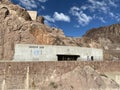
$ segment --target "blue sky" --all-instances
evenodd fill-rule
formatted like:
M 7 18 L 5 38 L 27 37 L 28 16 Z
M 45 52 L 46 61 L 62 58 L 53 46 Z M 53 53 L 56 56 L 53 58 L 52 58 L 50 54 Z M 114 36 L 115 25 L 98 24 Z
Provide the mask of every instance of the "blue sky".
M 29 10 L 34 10 L 38 11 L 38 15 L 46 17 L 45 18 L 45 23 L 51 26 L 51 27 L 55 27 L 59 28 L 63 30 L 66 36 L 79 37 L 80 37 L 85 34 L 86 31 L 91 29 L 94 28 L 100 27 L 102 26 L 106 26 L 117 23 L 120 23 L 120 0 L 11 0 L 13 3 L 18 4 L 23 7 Z

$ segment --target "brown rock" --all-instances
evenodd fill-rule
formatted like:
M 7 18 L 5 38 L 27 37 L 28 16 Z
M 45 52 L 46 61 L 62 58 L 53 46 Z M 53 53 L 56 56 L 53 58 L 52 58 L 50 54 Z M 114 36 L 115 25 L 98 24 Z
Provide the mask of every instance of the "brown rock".
M 76 46 L 80 46 L 96 48 L 103 48 L 105 53 L 104 54 L 105 59 L 114 60 L 119 60 L 120 58 L 120 49 L 119 51 L 120 45 L 120 24 L 117 24 L 106 27 L 102 27 L 97 29 L 93 29 L 89 31 L 81 38 L 77 38 L 67 37 L 65 36 L 63 31 L 60 29 L 53 27 L 52 28 L 44 24 L 44 19 L 41 15 L 39 18 L 38 16 L 36 21 L 32 21 L 28 13 L 25 9 L 20 7 L 21 6 L 5 3 L 6 1 L 2 0 L 0 6 L 0 59 L 12 59 L 14 52 L 14 48 L 15 44 L 19 43 L 34 44 L 38 44 L 57 45 L 63 45 Z
M 1 22 L 3 18 L 4 20 L 7 16 L 8 14 L 9 16 L 9 12 L 8 8 L 4 7 L 0 8 L 0 17 L 1 21 L 0 19 Z
M 82 70 L 80 67 L 77 67 L 73 70 L 67 73 L 60 75 L 62 76 L 57 76 L 54 72 L 54 74 L 51 75 L 53 76 L 48 77 L 49 79 L 46 83 L 46 85 L 42 85 L 42 88 L 44 88 L 44 90 L 111 90 L 109 89 L 113 90 L 115 89 L 115 90 L 119 89 L 119 84 L 118 84 L 113 80 L 104 75 L 102 75 L 94 70 L 94 69 L 89 66 L 85 66 Z M 49 78 L 52 77 L 54 78 Z
M 83 37 L 82 39 L 83 43 L 86 43 L 86 46 L 91 47 L 102 48 L 104 51 L 104 59 L 107 60 L 120 60 L 120 50 L 117 48 L 120 48 L 120 24 L 114 24 L 110 26 L 97 28 L 89 30 Z
M 6 4 L 10 4 L 11 3 L 10 0 L 0 0 L 1 3 Z
M 42 24 L 44 24 L 44 17 L 42 16 L 38 16 L 36 21 Z
M 60 45 L 71 45 L 70 40 L 73 40 L 66 37 L 65 36 L 62 30 L 55 28 L 50 28 L 49 26 L 45 25 L 44 24 L 44 18 L 42 17 L 38 17 L 37 21 L 31 21 L 31 19 L 29 15 L 26 10 L 16 5 L 11 4 L 7 5 L 4 3 L 5 4 L 0 4 L 0 37 L 0 59 L 13 59 L 14 51 L 15 44 L 19 43 L 28 44 L 39 44 Z M 67 43 L 66 41 L 67 39 Z M 74 45 L 76 45 L 75 43 Z

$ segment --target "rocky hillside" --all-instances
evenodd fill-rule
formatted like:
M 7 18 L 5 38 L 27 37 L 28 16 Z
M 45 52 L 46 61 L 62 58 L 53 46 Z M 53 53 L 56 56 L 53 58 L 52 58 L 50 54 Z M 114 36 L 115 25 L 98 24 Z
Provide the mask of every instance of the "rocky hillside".
M 1 62 L 0 65 L 0 86 L 1 84 L 0 90 L 118 90 L 120 89 L 120 85 L 119 79 L 120 81 L 120 62 L 78 62 L 73 62 L 75 61 L 71 62 L 29 62 Z M 112 72 L 116 72 L 116 74 L 113 74 L 111 78 L 110 75 L 106 74 L 107 72 L 112 73 Z M 109 64 L 109 68 L 108 66 Z
M 120 24 L 116 24 L 109 26 L 105 27 L 95 28 L 90 30 L 85 34 L 83 38 L 85 38 L 85 42 L 90 43 L 92 41 L 96 41 L 94 42 L 101 44 L 104 48 L 104 45 L 117 44 L 119 44 L 120 46 Z
M 75 69 L 60 76 L 56 76 L 56 74 L 52 74 L 52 76 L 50 76 L 54 78 L 48 79 L 51 81 L 47 82 L 44 86 L 43 84 L 41 88 L 45 90 L 115 90 L 119 89 L 119 84 L 118 84 L 113 80 L 109 78 L 104 74 L 101 74 L 97 72 L 92 68 L 88 66 L 85 66 L 82 70 L 80 67 L 76 67 Z
M 61 29 L 60 29 L 53 27 L 49 27 L 49 26 L 44 24 L 44 18 L 41 16 L 37 17 L 37 19 L 33 21 L 28 13 L 25 9 L 20 7 L 20 6 L 12 4 L 9 0 L 1 0 L 0 3 L 0 60 L 3 59 L 12 59 L 14 52 L 14 48 L 15 44 L 19 43 L 28 44 L 39 44 L 58 45 L 62 45 L 79 46 L 90 47 L 103 48 L 104 50 L 104 55 L 106 60 L 119 60 L 120 58 L 120 24 L 110 25 L 112 26 L 98 28 L 90 30 L 81 38 L 76 38 L 66 37 Z
M 52 27 L 54 28 L 52 28 L 44 24 L 44 18 L 42 17 L 37 17 L 37 19 L 36 21 L 32 21 L 31 18 L 26 10 L 17 5 L 15 5 L 6 0 L 2 0 L 0 3 L 0 60 L 3 59 L 12 59 L 14 52 L 14 45 L 18 43 L 31 44 L 42 44 L 59 45 L 81 45 L 80 43 L 80 39 L 67 37 L 64 34 L 62 30 Z
M 96 28 L 88 31 L 83 37 L 84 44 L 85 43 L 88 45 L 86 46 L 93 47 L 102 48 L 104 49 L 104 53 L 105 59 L 114 60 L 120 60 L 120 24 L 113 24 L 113 25 L 105 27 Z

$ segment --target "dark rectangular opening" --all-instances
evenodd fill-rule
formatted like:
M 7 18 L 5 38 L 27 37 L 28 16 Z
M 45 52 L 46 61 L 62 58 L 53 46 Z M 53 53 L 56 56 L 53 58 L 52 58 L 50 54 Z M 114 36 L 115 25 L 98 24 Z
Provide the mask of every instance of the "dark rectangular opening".
M 91 58 L 92 62 L 94 59 L 94 57 L 92 55 Z
M 57 55 L 58 61 L 77 61 L 78 57 L 81 57 L 78 55 Z

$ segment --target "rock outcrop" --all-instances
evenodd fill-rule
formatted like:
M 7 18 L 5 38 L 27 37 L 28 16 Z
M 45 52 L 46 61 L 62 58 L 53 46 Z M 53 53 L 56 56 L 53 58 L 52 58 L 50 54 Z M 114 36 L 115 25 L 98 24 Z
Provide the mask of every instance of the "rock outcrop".
M 42 86 L 41 88 L 45 90 L 115 90 L 119 89 L 119 84 L 118 84 L 113 80 L 108 77 L 104 74 L 101 74 L 99 73 L 89 66 L 85 66 L 82 70 L 80 67 L 76 67 L 75 69 L 64 74 L 60 76 L 57 76 L 54 72 L 51 77 L 47 77 L 49 78 L 47 82 L 43 85 L 40 86 Z
M 11 62 L 1 62 L 0 65 L 0 82 L 1 88 L 0 86 L 0 90 L 4 90 L 1 87 L 5 87 L 4 89 L 6 90 L 119 90 L 120 88 L 119 84 L 120 84 L 119 79 L 120 81 L 120 62 L 105 62 L 107 61 L 101 62 L 68 62 L 70 61 L 64 62 L 13 62 L 9 61 Z M 116 74 L 113 74 L 115 71 Z M 112 74 L 111 77 L 109 74 Z M 110 73 L 108 74 L 107 74 L 108 72 Z
M 36 21 L 40 23 L 44 24 L 44 17 L 42 16 L 38 16 Z
M 19 43 L 30 44 L 41 44 L 58 45 L 80 45 L 78 44 L 80 43 L 75 41 L 79 39 L 71 38 L 69 38 L 65 36 L 62 30 L 52 27 L 54 28 L 52 28 L 44 24 L 44 18 L 42 17 L 37 17 L 37 20 L 33 22 L 30 16 L 26 10 L 17 5 L 12 5 L 14 4 L 10 3 L 6 0 L 7 1 L 2 0 L 0 6 L 0 60 L 5 59 L 11 60 L 13 56 L 14 52 L 14 48 L 15 44 Z
M 0 59 L 12 59 L 14 52 L 14 48 L 15 44 L 19 43 L 33 44 L 38 44 L 57 45 L 61 45 L 78 46 L 91 47 L 96 48 L 100 48 L 104 49 L 104 58 L 107 60 L 119 60 L 120 58 L 120 24 L 115 24 L 107 27 L 103 27 L 90 30 L 81 38 L 77 38 L 67 37 L 65 36 L 62 30 L 54 27 L 50 27 L 44 24 L 44 17 L 40 16 L 37 17 L 36 21 L 34 20 L 33 22 L 29 14 L 25 9 L 20 7 L 20 6 L 12 4 L 9 0 L 1 0 L 0 3 Z
M 10 0 L 0 0 L 0 3 L 6 4 L 10 4 L 11 3 Z
M 96 28 L 88 31 L 84 36 L 84 39 L 86 36 L 87 39 L 86 40 L 88 43 L 92 41 L 91 40 L 95 41 L 100 44 L 104 46 L 104 45 L 115 44 L 120 44 L 120 24 L 116 24 L 106 27 Z M 87 40 L 88 38 L 88 42 Z
M 104 52 L 104 56 L 105 60 L 120 60 L 120 24 L 113 24 L 113 25 L 105 27 L 98 28 L 90 30 L 83 36 L 83 40 L 86 45 L 86 46 L 91 47 L 103 48 Z

